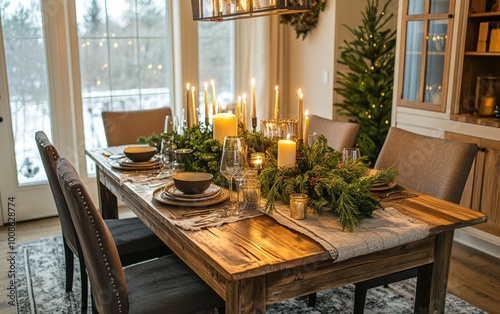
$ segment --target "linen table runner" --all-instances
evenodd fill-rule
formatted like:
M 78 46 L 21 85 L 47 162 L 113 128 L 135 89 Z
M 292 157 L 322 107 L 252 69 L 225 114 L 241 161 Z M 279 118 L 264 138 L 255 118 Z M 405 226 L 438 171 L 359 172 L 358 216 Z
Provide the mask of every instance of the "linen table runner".
M 334 261 L 340 261 L 359 256 L 395 247 L 415 241 L 427 237 L 429 233 L 429 226 L 425 223 L 403 214 L 391 207 L 374 210 L 372 218 L 367 218 L 351 232 L 347 231 L 343 231 L 337 216 L 330 210 L 324 210 L 321 215 L 316 214 L 308 215 L 307 219 L 303 220 L 297 220 L 290 218 L 290 213 L 289 206 L 277 204 L 276 209 L 271 216 L 281 224 L 286 226 L 296 231 L 308 236 L 322 245 L 330 254 Z

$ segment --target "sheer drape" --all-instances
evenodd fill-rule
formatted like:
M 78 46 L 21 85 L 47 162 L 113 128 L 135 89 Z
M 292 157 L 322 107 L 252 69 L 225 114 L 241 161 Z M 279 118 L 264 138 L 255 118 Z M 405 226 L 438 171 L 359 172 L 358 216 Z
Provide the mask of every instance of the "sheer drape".
M 279 20 L 277 16 L 270 17 L 241 20 L 236 24 L 236 95 L 247 93 L 248 106 L 250 106 L 251 79 L 255 77 L 256 83 L 256 108 L 258 124 L 258 130 L 260 127 L 260 120 L 273 117 L 274 112 L 275 90 L 277 84 L 281 90 L 286 84 L 283 64 L 286 64 L 284 49 L 284 38 L 285 40 L 283 25 L 279 25 Z M 284 104 L 286 104 L 285 93 L 280 92 L 280 111 L 284 110 Z M 249 116 L 248 126 L 252 124 Z

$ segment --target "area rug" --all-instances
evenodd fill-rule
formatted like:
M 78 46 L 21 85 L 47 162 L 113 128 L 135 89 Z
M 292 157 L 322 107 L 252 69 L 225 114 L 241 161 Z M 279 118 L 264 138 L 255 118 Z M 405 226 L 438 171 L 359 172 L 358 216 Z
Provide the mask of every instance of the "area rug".
M 80 313 L 80 293 L 79 264 L 75 260 L 75 280 L 73 292 L 65 292 L 65 275 L 63 246 L 61 237 L 57 236 L 41 239 L 16 246 L 16 290 L 17 312 L 25 314 L 34 313 Z M 307 297 L 296 298 L 268 305 L 266 312 L 271 314 L 310 313 L 353 313 L 354 288 L 353 284 L 320 292 L 317 295 L 316 307 L 307 307 Z M 365 313 L 412 313 L 415 285 L 416 280 L 412 279 L 392 284 L 388 288 L 380 287 L 369 290 L 365 307 Z M 447 295 L 445 313 L 462 313 L 466 314 L 487 313 L 449 293 Z

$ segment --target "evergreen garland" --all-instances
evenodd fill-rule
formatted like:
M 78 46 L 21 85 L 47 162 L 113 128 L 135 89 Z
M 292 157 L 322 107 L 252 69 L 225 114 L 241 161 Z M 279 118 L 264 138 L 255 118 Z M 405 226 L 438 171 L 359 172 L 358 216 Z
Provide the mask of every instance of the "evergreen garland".
M 259 176 L 262 187 L 262 193 L 266 200 L 266 213 L 271 214 L 278 201 L 289 204 L 290 195 L 294 193 L 303 193 L 309 196 L 309 205 L 319 212 L 324 208 L 330 208 L 337 214 L 344 229 L 351 231 L 364 219 L 370 217 L 375 209 L 380 208 L 380 203 L 371 197 L 370 189 L 374 182 L 378 182 L 383 179 L 393 181 L 399 172 L 391 168 L 378 170 L 374 175 L 368 176 L 369 170 L 366 157 L 344 163 L 341 162 L 342 154 L 328 146 L 326 138 L 321 134 L 312 146 L 299 146 L 297 162 L 293 167 L 277 167 L 277 145 L 272 146 L 266 153 L 266 165 Z
M 312 29 L 316 28 L 319 18 L 320 12 L 324 11 L 326 7 L 327 0 L 311 0 L 310 7 L 310 11 L 303 12 L 290 14 L 280 15 L 280 23 L 284 24 L 288 24 L 295 30 L 296 34 L 296 38 L 302 37 L 303 41 Z
M 345 47 L 340 47 L 341 51 L 339 63 L 348 66 L 349 73 L 337 72 L 338 76 L 337 82 L 341 87 L 333 89 L 344 97 L 344 102 L 333 104 L 340 108 L 339 113 L 350 117 L 349 121 L 359 123 L 360 127 L 356 145 L 364 156 L 368 156 L 369 161 L 374 164 L 379 154 L 391 124 L 391 119 L 395 54 L 396 36 L 396 30 L 383 29 L 391 19 L 393 14 L 386 15 L 386 9 L 392 0 L 387 1 L 380 13 L 378 10 L 379 0 L 367 0 L 368 4 L 362 18 L 363 24 L 356 29 L 344 25 L 356 38 L 350 42 L 344 41 Z

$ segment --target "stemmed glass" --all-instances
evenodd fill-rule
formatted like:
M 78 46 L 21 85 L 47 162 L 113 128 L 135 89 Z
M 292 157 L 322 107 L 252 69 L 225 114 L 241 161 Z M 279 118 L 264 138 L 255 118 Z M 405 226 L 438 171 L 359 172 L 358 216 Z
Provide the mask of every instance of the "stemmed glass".
M 174 152 L 176 148 L 174 141 L 178 126 L 178 121 L 176 116 L 167 115 L 165 118 L 164 129 L 164 133 L 162 136 L 160 151 L 161 163 L 161 172 L 165 174 L 169 175 L 171 174 L 174 162 Z
M 236 205 L 233 200 L 233 179 L 238 177 L 241 175 L 241 171 L 247 166 L 246 150 L 243 138 L 235 136 L 227 136 L 224 140 L 223 152 L 221 158 L 220 171 L 223 176 L 227 178 L 229 182 L 230 198 L 230 204 L 225 207 L 224 211 L 220 216 L 225 217 L 235 214 L 239 214 L 239 205 L 237 200 Z

